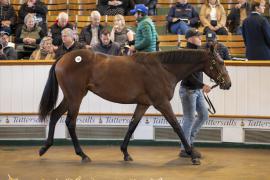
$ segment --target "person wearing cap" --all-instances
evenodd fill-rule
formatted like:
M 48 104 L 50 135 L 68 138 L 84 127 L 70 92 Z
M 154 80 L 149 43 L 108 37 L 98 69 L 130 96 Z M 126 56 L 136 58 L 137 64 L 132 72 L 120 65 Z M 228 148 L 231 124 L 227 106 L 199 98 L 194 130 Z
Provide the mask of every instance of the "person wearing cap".
M 16 60 L 18 59 L 17 54 L 17 53 L 14 47 L 13 48 L 9 42 L 9 38 L 10 40 L 9 36 L 10 34 L 8 32 L 2 31 L 0 33 L 0 44 L 1 48 L 0 49 L 1 59 L 12 60 Z
M 130 0 L 131 6 L 133 8 L 134 8 L 136 4 L 143 4 L 148 7 L 148 15 L 151 16 L 155 15 L 156 14 L 156 10 L 157 0 Z
M 194 149 L 194 145 L 193 143 L 196 136 L 202 126 L 204 122 L 208 120 L 208 110 L 205 104 L 204 95 L 203 97 L 203 92 L 208 93 L 210 92 L 211 88 L 210 86 L 203 83 L 203 72 L 199 71 L 201 72 L 196 72 L 181 81 L 179 92 L 180 97 L 182 105 L 183 113 L 183 123 L 182 127 L 187 141 L 191 146 L 197 158 L 201 158 L 201 153 Z M 201 40 L 201 34 L 196 28 L 192 28 L 187 31 L 185 37 L 187 41 L 186 49 L 199 49 L 202 43 Z M 189 157 L 191 156 L 185 152 L 183 145 L 181 145 L 181 150 L 179 156 L 182 157 Z M 197 117 L 195 116 L 195 112 L 197 112 Z
M 170 31 L 175 34 L 185 34 L 189 28 L 190 29 L 191 27 L 195 27 L 199 25 L 199 15 L 197 11 L 193 6 L 188 3 L 188 0 L 177 0 L 175 6 L 171 7 L 168 14 L 167 18 L 169 31 Z
M 246 56 L 248 60 L 270 60 L 270 25 L 267 19 L 261 15 L 264 13 L 266 1 L 264 0 L 254 0 L 251 4 L 251 14 L 244 20 L 242 29 L 242 33 L 244 41 L 246 48 Z
M 151 18 L 147 15 L 148 13 L 148 8 L 143 4 L 137 4 L 134 9 L 130 11 L 136 18 L 138 22 L 135 39 L 135 45 L 130 47 L 130 50 L 134 52 L 136 51 L 143 52 L 155 52 L 157 49 L 157 34 L 155 26 Z
M 216 43 L 217 49 L 217 51 L 220 56 L 223 60 L 230 60 L 231 58 L 231 56 L 230 56 L 228 48 L 223 44 L 217 41 L 216 33 L 214 32 L 208 32 L 206 35 L 206 44 L 203 46 L 206 47 L 210 44 L 208 43 Z
M 251 7 L 247 0 L 237 0 L 238 2 L 238 4 L 234 5 L 236 6 L 232 8 L 227 18 L 227 22 L 228 26 L 230 32 L 237 35 L 241 35 L 242 33 L 242 25 L 244 20 L 244 18 L 245 20 L 250 13 Z

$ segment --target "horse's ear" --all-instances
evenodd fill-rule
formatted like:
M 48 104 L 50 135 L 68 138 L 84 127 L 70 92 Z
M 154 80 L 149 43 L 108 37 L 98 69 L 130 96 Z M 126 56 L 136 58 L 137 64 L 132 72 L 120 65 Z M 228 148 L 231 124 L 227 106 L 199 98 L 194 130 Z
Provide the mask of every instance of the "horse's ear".
M 216 43 L 212 41 L 208 41 L 206 45 L 206 47 L 212 52 L 210 53 L 214 53 L 216 48 L 217 43 Z

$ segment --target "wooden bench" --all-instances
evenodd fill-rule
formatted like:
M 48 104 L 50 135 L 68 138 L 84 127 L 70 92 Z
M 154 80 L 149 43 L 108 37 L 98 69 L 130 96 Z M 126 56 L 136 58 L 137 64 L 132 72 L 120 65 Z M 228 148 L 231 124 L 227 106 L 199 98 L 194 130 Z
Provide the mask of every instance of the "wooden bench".
M 245 45 L 243 39 L 241 35 L 217 35 L 218 42 L 220 42 L 227 46 L 232 57 L 244 57 L 245 55 Z M 175 49 L 182 48 L 186 47 L 186 44 L 187 42 L 184 35 L 160 35 L 159 38 L 160 43 L 159 45 L 162 50 L 171 50 Z M 207 41 L 206 40 L 205 36 L 202 36 L 202 42 L 204 43 Z
M 97 8 L 96 1 L 97 0 L 69 0 L 68 11 L 70 16 L 71 15 L 90 15 L 91 11 L 95 10 Z

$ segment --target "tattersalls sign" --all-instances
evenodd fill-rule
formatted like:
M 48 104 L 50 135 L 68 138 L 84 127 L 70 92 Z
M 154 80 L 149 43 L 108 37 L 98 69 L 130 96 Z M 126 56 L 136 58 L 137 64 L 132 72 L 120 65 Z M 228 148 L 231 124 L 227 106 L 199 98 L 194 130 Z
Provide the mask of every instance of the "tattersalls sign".
M 236 127 L 255 128 L 270 129 L 270 119 L 240 118 L 228 118 L 210 117 L 208 121 L 205 122 L 204 127 Z M 77 124 L 80 125 L 104 125 L 104 126 L 108 125 L 112 126 L 113 125 L 128 125 L 131 120 L 131 116 L 125 115 L 115 115 L 79 115 L 77 119 Z M 48 124 L 48 121 L 43 122 L 39 120 L 37 115 L 4 115 L 0 117 L 0 126 L 3 125 L 41 125 Z M 163 116 L 156 115 L 158 116 L 145 116 L 141 119 L 140 125 L 147 126 L 170 126 Z M 62 116 L 58 123 L 65 123 L 65 116 Z M 177 115 L 178 122 L 182 125 L 182 117 Z

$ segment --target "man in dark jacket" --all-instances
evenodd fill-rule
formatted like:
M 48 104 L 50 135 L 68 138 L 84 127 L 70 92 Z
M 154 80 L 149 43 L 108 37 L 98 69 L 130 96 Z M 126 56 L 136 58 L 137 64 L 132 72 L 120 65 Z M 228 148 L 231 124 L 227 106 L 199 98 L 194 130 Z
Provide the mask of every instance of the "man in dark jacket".
M 18 23 L 19 25 L 23 25 L 24 23 L 24 17 L 28 14 L 30 13 L 35 15 L 36 19 L 36 20 L 42 28 L 43 32 L 47 34 L 47 23 L 46 16 L 48 11 L 47 7 L 44 3 L 39 0 L 27 0 L 23 5 L 22 3 L 20 10 L 19 8 L 18 17 Z
M 207 43 L 213 42 L 211 43 L 216 43 L 217 49 L 217 51 L 220 56 L 223 60 L 230 60 L 231 58 L 231 56 L 230 56 L 228 48 L 223 44 L 217 41 L 216 33 L 212 31 L 213 32 L 208 32 L 206 35 L 206 45 L 204 45 L 205 47 L 209 44 Z
M 112 55 L 117 55 L 115 56 L 121 55 L 121 49 L 119 44 L 115 42 L 112 42 L 110 38 L 110 31 L 106 29 L 103 29 L 100 36 L 101 42 L 97 44 L 92 47 L 93 51 L 101 52 L 102 53 Z
M 79 42 L 83 44 L 87 48 L 91 48 L 91 46 L 96 45 L 94 44 L 100 43 L 100 33 L 103 28 L 103 27 L 100 23 L 101 16 L 99 12 L 97 11 L 92 11 L 90 16 L 91 20 L 91 24 L 87 26 L 82 29 L 80 34 L 79 37 Z
M 247 59 L 252 60 L 270 60 L 270 25 L 267 19 L 261 15 L 264 13 L 265 7 L 265 1 L 263 0 L 254 0 L 251 5 L 251 14 L 244 20 L 243 25 L 243 36 L 244 42 L 246 46 L 246 55 Z
M 181 100 L 183 112 L 183 123 L 182 127 L 186 138 L 188 143 L 194 148 L 193 143 L 195 139 L 197 134 L 202 126 L 204 122 L 208 120 L 208 111 L 204 99 L 203 92 L 207 93 L 211 91 L 211 87 L 203 83 L 203 72 L 199 71 L 201 72 L 196 72 L 191 75 L 183 80 L 181 82 L 179 93 Z M 201 44 L 201 35 L 196 28 L 192 28 L 187 31 L 185 36 L 187 40 L 187 49 L 196 49 L 200 48 Z M 183 145 L 181 145 L 180 157 L 191 157 L 185 151 Z M 201 154 L 193 148 L 194 153 L 197 158 L 201 158 Z M 195 112 L 197 112 L 197 117 L 195 116 Z
M 53 44 L 54 46 L 58 46 L 62 45 L 62 41 L 61 34 L 62 30 L 65 30 L 63 29 L 68 28 L 73 29 L 73 25 L 72 24 L 68 22 L 69 18 L 67 13 L 63 12 L 60 12 L 58 16 L 56 21 L 50 28 L 50 32 L 53 40 Z
M 189 28 L 190 29 L 191 27 L 195 27 L 199 25 L 199 17 L 198 13 L 194 7 L 192 5 L 188 4 L 188 1 L 186 0 L 177 0 L 175 6 L 171 7 L 168 14 L 167 18 L 169 31 L 170 31 L 175 34 L 185 34 Z
M 56 60 L 57 59 L 61 58 L 64 54 L 72 51 L 76 49 L 83 49 L 84 47 L 83 45 L 78 42 L 75 41 L 74 38 L 73 30 L 69 28 L 65 28 L 61 33 L 62 41 L 63 42 L 61 46 L 60 45 L 56 51 L 55 56 Z
M 9 2 L 8 0 L 0 0 L 0 31 L 5 31 L 11 34 L 15 27 L 17 19 L 17 16 L 15 11 L 13 7 Z
M 242 33 L 242 26 L 243 20 L 247 18 L 247 17 L 250 13 L 250 4 L 246 1 L 248 0 L 238 0 L 238 4 L 236 4 L 234 8 L 231 9 L 230 13 L 227 18 L 227 22 L 229 29 L 230 32 L 237 35 L 241 35 Z

